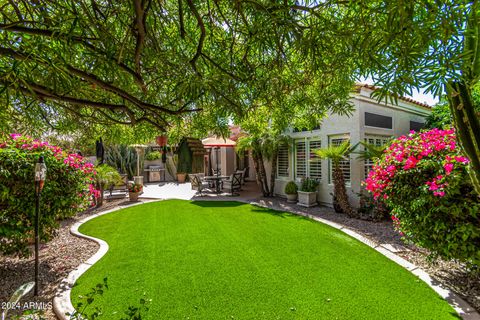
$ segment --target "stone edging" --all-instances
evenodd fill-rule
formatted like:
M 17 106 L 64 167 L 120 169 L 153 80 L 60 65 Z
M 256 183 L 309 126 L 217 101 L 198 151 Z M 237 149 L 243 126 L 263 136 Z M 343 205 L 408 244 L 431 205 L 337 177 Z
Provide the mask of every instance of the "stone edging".
M 464 320 L 480 320 L 480 314 L 465 301 L 452 291 L 443 287 L 437 282 L 432 279 L 425 271 L 397 255 L 386 246 L 378 244 L 350 229 L 337 223 L 306 213 L 289 211 L 291 213 L 303 216 L 332 227 L 345 233 L 370 247 L 406 269 L 415 275 L 430 286 L 433 290 L 449 303 Z M 77 222 L 71 227 L 70 232 L 76 236 L 94 241 L 98 243 L 100 247 L 98 251 L 85 262 L 81 264 L 74 270 L 61 282 L 58 289 L 53 302 L 53 309 L 58 318 L 62 320 L 69 320 L 67 313 L 73 313 L 75 310 L 71 302 L 70 297 L 71 289 L 78 278 L 90 268 L 95 263 L 105 255 L 109 248 L 107 243 L 103 240 L 81 234 L 78 229 L 83 223 L 102 215 L 117 211 L 121 209 L 126 209 L 123 207 L 117 207 L 88 217 Z M 272 209 L 255 201 L 249 201 L 238 199 L 237 201 Z M 145 202 L 141 202 L 134 205 L 140 205 Z
M 60 284 L 53 300 L 53 309 L 59 320 L 71 320 L 67 313 L 72 314 L 75 310 L 70 299 L 71 290 L 77 279 L 106 254 L 109 248 L 108 244 L 103 240 L 85 235 L 79 232 L 78 228 L 84 223 L 99 216 L 134 206 L 143 204 L 145 202 L 140 202 L 124 207 L 117 206 L 112 209 L 92 215 L 76 222 L 70 229 L 70 233 L 78 237 L 94 241 L 99 245 L 99 250 L 86 261 L 79 265 L 77 268 L 70 272 L 67 278 L 63 279 Z
M 306 213 L 295 211 L 288 211 L 291 213 L 303 216 L 332 227 L 343 232 L 372 248 L 409 271 L 427 284 L 438 294 L 452 306 L 462 319 L 467 320 L 480 320 L 480 314 L 465 301 L 455 293 L 446 288 L 442 287 L 441 284 L 431 278 L 429 274 L 417 266 L 400 257 L 390 250 L 388 246 L 379 244 L 342 225 L 313 215 Z M 262 204 L 252 201 L 251 204 L 266 208 L 273 209 Z M 274 209 L 276 210 L 283 210 L 281 209 Z

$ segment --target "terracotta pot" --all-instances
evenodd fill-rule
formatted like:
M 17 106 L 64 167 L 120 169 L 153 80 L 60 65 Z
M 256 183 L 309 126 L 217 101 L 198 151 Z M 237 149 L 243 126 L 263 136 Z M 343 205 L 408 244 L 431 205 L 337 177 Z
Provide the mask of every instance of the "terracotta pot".
M 138 198 L 140 193 L 138 192 L 129 192 L 129 200 L 133 202 L 139 201 L 138 200 Z
M 177 179 L 178 183 L 185 183 L 186 178 L 187 174 L 185 173 L 177 173 Z
M 157 144 L 162 147 L 167 145 L 167 136 L 163 135 L 161 136 L 157 136 L 156 139 Z

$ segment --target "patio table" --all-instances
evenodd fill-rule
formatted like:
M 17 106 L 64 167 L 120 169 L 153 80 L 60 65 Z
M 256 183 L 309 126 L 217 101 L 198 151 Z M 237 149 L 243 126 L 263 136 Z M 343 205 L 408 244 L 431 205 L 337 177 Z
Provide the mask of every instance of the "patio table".
M 217 175 L 213 176 L 205 176 L 203 180 L 212 181 L 215 183 L 215 189 L 217 194 L 221 193 L 220 186 L 220 184 L 221 180 L 225 180 L 231 178 L 228 176 Z

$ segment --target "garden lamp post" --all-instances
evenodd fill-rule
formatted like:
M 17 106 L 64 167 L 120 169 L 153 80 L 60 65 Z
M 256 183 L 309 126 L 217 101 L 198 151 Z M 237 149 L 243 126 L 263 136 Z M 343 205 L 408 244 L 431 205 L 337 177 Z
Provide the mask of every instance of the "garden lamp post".
M 40 204 L 41 192 L 43 188 L 46 177 L 47 168 L 44 162 L 44 157 L 40 156 L 35 166 L 35 232 L 35 280 L 34 295 L 38 297 L 39 285 L 38 275 L 39 267 L 39 226 Z

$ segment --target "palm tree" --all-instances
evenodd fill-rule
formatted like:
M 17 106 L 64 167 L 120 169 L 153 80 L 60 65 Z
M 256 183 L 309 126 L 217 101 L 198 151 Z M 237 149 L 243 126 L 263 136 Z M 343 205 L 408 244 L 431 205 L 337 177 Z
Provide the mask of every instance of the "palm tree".
M 257 137 L 252 135 L 250 136 L 244 136 L 239 138 L 236 145 L 236 152 L 239 154 L 244 154 L 247 150 L 251 154 L 256 174 L 256 179 L 257 183 L 260 187 L 264 196 L 267 196 L 269 191 L 268 189 L 268 185 L 266 185 L 266 173 L 264 165 L 261 144 L 261 140 Z
M 348 199 L 343 172 L 340 166 L 340 161 L 345 160 L 352 151 L 349 140 L 348 140 L 337 146 L 331 145 L 327 147 L 315 150 L 314 153 L 321 159 L 327 159 L 331 160 L 333 166 L 333 170 L 332 174 L 334 187 L 333 200 L 333 204 L 336 212 L 341 212 L 345 213 L 350 217 L 356 217 L 357 213 L 351 206 Z
M 278 151 L 281 146 L 290 144 L 290 138 L 281 134 L 275 134 L 269 131 L 258 137 L 256 136 L 245 136 L 240 138 L 237 142 L 236 149 L 237 153 L 243 154 L 246 151 L 250 151 L 253 159 L 256 175 L 258 185 L 261 187 L 263 195 L 266 197 L 271 197 L 274 195 L 275 179 L 277 168 Z M 271 162 L 271 167 L 270 182 L 268 180 L 264 164 L 264 160 Z
M 354 152 L 360 155 L 356 159 L 363 160 L 372 160 L 374 161 L 382 157 L 382 156 L 387 145 L 387 144 L 380 146 L 373 144 L 372 144 L 365 142 L 359 142 L 360 145 L 362 145 L 364 150 L 356 152 Z M 353 150 L 356 146 L 352 148 Z

